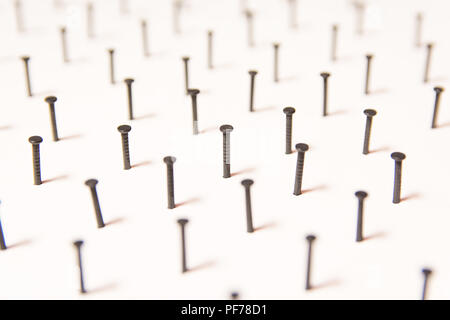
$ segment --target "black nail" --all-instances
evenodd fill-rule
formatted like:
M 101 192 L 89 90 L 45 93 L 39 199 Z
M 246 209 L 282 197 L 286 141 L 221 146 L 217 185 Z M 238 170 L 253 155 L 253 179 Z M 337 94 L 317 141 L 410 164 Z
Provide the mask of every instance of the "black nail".
M 293 114 L 294 114 L 296 110 L 291 107 L 287 107 L 283 109 L 283 111 L 286 115 L 286 131 L 285 150 L 285 154 L 288 154 L 292 153 L 292 122 Z
M 29 97 L 33 96 L 32 95 L 31 85 L 29 67 L 29 63 L 30 57 L 26 56 L 24 56 L 20 58 L 23 60 L 25 68 L 25 73 L 27 92 Z
M 128 105 L 129 120 L 133 120 L 134 119 L 133 114 L 133 108 L 132 89 L 132 84 L 134 81 L 134 79 L 133 79 L 128 78 L 123 81 L 126 83 L 127 87 Z
M 200 90 L 196 89 L 190 89 L 189 88 L 188 93 L 191 97 L 192 104 L 193 122 L 193 134 L 196 135 L 199 133 L 198 128 L 198 119 L 197 100 L 197 96 L 200 92 Z
M 69 62 L 68 54 L 67 43 L 66 29 L 67 28 L 64 27 L 60 28 L 62 49 L 63 57 L 64 64 Z
M 250 10 L 246 10 L 245 13 L 246 18 L 247 22 L 247 27 L 248 45 L 249 47 L 253 47 L 254 46 L 253 29 L 253 14 Z
M 366 123 L 364 139 L 363 152 L 363 154 L 367 155 L 369 152 L 369 147 L 371 131 L 372 123 L 372 119 L 377 113 L 375 110 L 371 109 L 367 109 L 363 111 L 366 116 Z
M 239 293 L 237 292 L 232 292 L 230 296 L 231 298 L 231 300 L 238 300 L 239 298 Z
M 250 70 L 249 73 L 251 78 L 250 87 L 250 112 L 253 112 L 254 110 L 254 94 L 255 80 L 255 76 L 256 76 L 258 72 L 253 70 Z
M 424 282 L 422 294 L 422 300 L 426 300 L 427 293 L 428 281 L 429 276 L 432 274 L 432 270 L 427 268 L 421 269 L 424 276 Z
M 114 58 L 115 50 L 113 49 L 109 49 L 108 51 L 109 55 L 109 59 L 110 77 L 110 82 L 111 84 L 115 84 L 115 73 L 114 62 Z
M 0 249 L 2 250 L 6 250 L 7 248 L 5 240 L 4 235 L 3 229 L 1 221 L 0 222 Z
M 15 0 L 14 6 L 15 8 L 16 21 L 17 31 L 21 33 L 24 32 L 23 17 L 22 8 L 22 4 L 20 0 Z
M 51 125 L 52 131 L 53 141 L 57 141 L 59 140 L 57 128 L 55 110 L 55 103 L 57 100 L 57 98 L 53 96 L 50 96 L 45 98 L 45 103 L 46 101 L 49 105 L 50 115 Z
M 366 72 L 365 87 L 365 91 L 364 91 L 367 96 L 369 93 L 369 83 L 370 77 L 371 63 L 373 56 L 373 55 L 368 54 L 367 56 L 366 54 L 367 63 Z
M 433 45 L 432 43 L 428 43 L 426 47 L 427 49 L 426 60 L 424 77 L 424 81 L 426 84 L 429 80 L 430 65 L 431 61 L 431 56 Z
M 323 78 L 324 87 L 323 96 L 323 116 L 327 116 L 328 95 L 328 77 L 331 75 L 328 73 L 324 72 L 319 75 Z
M 128 134 L 131 130 L 131 126 L 127 125 L 122 125 L 118 127 L 118 130 L 121 134 L 122 142 L 123 160 L 124 166 L 124 170 L 128 170 L 131 169 L 130 160 L 129 143 L 128 138 Z
M 92 2 L 89 2 L 87 5 L 87 30 L 88 38 L 93 38 L 94 36 L 94 8 Z
M 436 121 L 437 123 L 437 118 L 439 105 L 440 97 L 441 94 L 444 89 L 441 87 L 435 87 L 434 90 L 436 94 L 435 99 L 434 109 L 433 113 L 432 124 L 431 128 L 436 128 L 437 126 Z
M 358 191 L 354 194 L 358 199 L 358 207 L 357 220 L 357 224 L 356 241 L 359 242 L 364 240 L 363 233 L 363 203 L 364 199 L 369 195 L 366 192 L 362 191 Z
M 208 58 L 208 67 L 209 69 L 213 69 L 213 31 L 208 31 L 207 35 L 208 39 L 208 50 L 207 54 Z
M 391 158 L 395 160 L 394 184 L 393 203 L 400 203 L 401 199 L 401 190 L 402 168 L 402 161 L 406 158 L 405 154 L 399 152 L 395 152 L 391 154 Z
M 230 125 L 221 125 L 220 130 L 223 134 L 223 178 L 227 178 L 231 177 L 231 170 L 230 165 L 231 161 L 230 156 L 230 134 L 233 130 L 233 127 Z
M 86 181 L 85 180 L 85 185 L 87 185 L 90 189 L 91 194 L 93 202 L 94 209 L 95 211 L 97 224 L 98 228 L 102 228 L 105 226 L 102 215 L 99 203 L 99 201 L 97 193 L 96 186 L 99 182 L 95 179 L 90 179 Z
M 142 20 L 141 23 L 142 34 L 143 46 L 143 52 L 145 57 L 149 57 L 150 55 L 149 45 L 148 40 L 148 31 L 147 24 L 146 20 Z
M 190 221 L 187 219 L 178 219 L 177 221 L 180 226 L 181 230 L 181 236 L 182 256 L 182 272 L 184 273 L 188 271 L 186 259 L 186 250 L 185 231 L 185 225 Z
M 306 280 L 306 284 L 305 289 L 308 290 L 312 288 L 310 279 L 311 277 L 311 273 L 312 253 L 312 245 L 313 241 L 317 238 L 313 235 L 308 235 L 306 238 L 306 239 L 308 243 L 307 265 Z
M 80 277 L 80 292 L 83 294 L 87 292 L 85 288 L 84 281 L 84 275 L 82 261 L 81 248 L 84 242 L 80 240 L 76 241 L 74 241 L 73 244 L 76 247 L 77 251 L 78 265 Z
M 279 62 L 278 64 L 279 56 L 279 46 L 281 46 L 277 43 L 275 43 L 273 44 L 274 52 L 274 82 L 278 82 L 279 80 Z
M 294 189 L 294 195 L 300 195 L 301 193 L 302 182 L 303 176 L 304 163 L 305 153 L 309 148 L 310 147 L 306 144 L 300 143 L 295 146 L 298 154 L 297 160 L 296 171 Z
M 333 25 L 332 28 L 332 36 L 331 53 L 331 59 L 332 61 L 336 61 L 337 59 L 337 41 L 338 27 L 337 25 Z
M 34 176 L 34 185 L 38 185 L 42 184 L 41 176 L 40 159 L 40 143 L 44 140 L 39 136 L 33 136 L 29 138 L 29 141 L 32 145 L 33 168 Z
M 422 43 L 421 39 L 422 31 L 422 25 L 423 17 L 421 13 L 419 11 L 416 16 L 416 30 L 415 41 L 415 45 L 416 47 L 420 47 Z
M 167 166 L 167 181 L 168 201 L 168 208 L 170 209 L 174 209 L 175 207 L 174 186 L 174 181 L 173 164 L 175 163 L 176 159 L 177 158 L 170 156 L 168 156 L 163 159 Z
M 250 187 L 254 184 L 254 180 L 246 179 L 240 182 L 244 186 L 245 190 L 246 211 L 247 231 L 249 233 L 255 232 L 254 231 L 252 215 L 251 196 L 250 191 Z
M 190 58 L 185 56 L 186 57 L 182 57 L 183 63 L 184 61 L 184 65 L 185 83 L 185 90 L 187 96 L 189 93 L 189 70 L 188 66 Z

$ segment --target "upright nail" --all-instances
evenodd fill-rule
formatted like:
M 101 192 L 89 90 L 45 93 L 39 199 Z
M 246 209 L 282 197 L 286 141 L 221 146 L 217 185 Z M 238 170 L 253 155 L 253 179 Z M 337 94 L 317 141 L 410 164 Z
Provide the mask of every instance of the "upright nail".
M 426 55 L 426 59 L 424 77 L 424 81 L 426 84 L 429 80 L 429 76 L 431 60 L 431 56 L 433 45 L 432 43 L 428 43 L 426 46 L 427 51 Z
M 1 221 L 0 222 L 0 250 L 6 250 L 7 248 L 6 242 L 5 241 L 3 229 Z
M 209 30 L 207 34 L 208 42 L 207 49 L 208 47 L 207 57 L 208 55 L 208 67 L 209 69 L 213 69 L 213 31 Z
M 422 39 L 421 41 L 422 35 L 422 26 L 423 18 L 422 13 L 418 12 L 416 16 L 416 26 L 415 41 L 415 45 L 416 47 L 420 47 L 422 43 Z
M 68 53 L 67 42 L 67 38 L 66 34 L 67 34 L 65 26 L 60 28 L 61 40 L 63 57 L 63 61 L 64 63 L 68 63 L 69 62 Z
M 57 128 L 55 110 L 55 103 L 57 100 L 57 98 L 53 96 L 49 96 L 45 98 L 45 102 L 47 102 L 49 106 L 50 115 L 51 125 L 52 131 L 53 141 L 57 141 L 59 140 Z
M 324 88 L 323 93 L 323 116 L 327 116 L 328 100 L 328 78 L 330 75 L 330 73 L 322 72 L 320 75 L 323 79 Z
M 281 46 L 277 43 L 275 43 L 273 44 L 274 52 L 274 82 L 278 82 L 279 80 L 279 46 Z
M 109 56 L 109 60 L 110 78 L 110 82 L 111 84 L 115 84 L 115 73 L 114 62 L 114 58 L 115 50 L 114 49 L 110 49 L 108 50 Z
M 86 181 L 85 180 L 85 185 L 89 187 L 91 194 L 94 208 L 96 217 L 97 224 L 98 228 L 102 228 L 105 226 L 102 215 L 99 203 L 99 201 L 97 193 L 96 186 L 99 182 L 95 179 L 90 179 Z
M 254 232 L 253 222 L 252 215 L 251 196 L 250 191 L 250 187 L 253 185 L 254 181 L 249 179 L 246 179 L 241 182 L 245 189 L 246 212 L 247 230 L 248 234 Z
M 133 113 L 133 108 L 132 89 L 132 84 L 134 81 L 134 79 L 128 78 L 123 81 L 126 83 L 127 88 L 128 106 L 128 111 L 129 115 L 128 119 L 130 120 L 134 120 Z
M 371 63 L 373 56 L 374 55 L 369 54 L 367 56 L 366 54 L 367 64 L 366 70 L 365 87 L 365 91 L 364 91 L 367 96 L 369 93 L 369 83 L 370 77 Z
M 200 92 L 200 90 L 196 89 L 190 89 L 189 88 L 188 93 L 191 97 L 192 104 L 193 122 L 193 134 L 196 135 L 199 133 L 198 128 L 198 119 L 197 100 L 197 96 Z
M 176 159 L 177 158 L 170 156 L 168 156 L 163 159 L 167 166 L 167 182 L 168 202 L 168 208 L 170 209 L 174 209 L 175 207 L 174 186 L 174 179 L 173 164 L 175 163 Z
M 250 79 L 250 112 L 253 112 L 254 110 L 254 96 L 255 80 L 255 76 L 256 76 L 258 72 L 253 70 L 250 70 L 249 73 L 251 78 Z
M 372 120 L 373 118 L 377 113 L 375 110 L 371 109 L 367 109 L 363 111 L 366 116 L 366 123 L 364 139 L 363 152 L 363 154 L 367 155 L 369 152 L 369 147 L 371 131 L 372 124 Z
M 88 38 L 93 38 L 94 36 L 94 9 L 92 1 L 87 4 L 87 30 Z
M 295 146 L 297 151 L 297 160 L 296 171 L 294 189 L 294 195 L 299 195 L 303 192 L 301 192 L 303 176 L 305 153 L 309 148 L 310 147 L 306 144 L 300 143 Z
M 331 53 L 331 59 L 332 61 L 336 61 L 337 59 L 337 39 L 338 29 L 338 25 L 333 25 L 332 28 L 332 34 Z
M 34 185 L 38 185 L 42 184 L 41 176 L 40 159 L 40 143 L 42 143 L 43 139 L 39 136 L 33 136 L 29 138 L 29 141 L 32 145 L 33 170 L 34 174 Z
M 356 34 L 361 35 L 364 33 L 364 24 L 365 6 L 367 6 L 363 3 L 354 1 L 356 2 L 353 3 L 356 10 L 356 29 L 355 27 Z
M 25 56 L 21 57 L 21 58 L 24 63 L 25 69 L 26 86 L 28 95 L 30 98 L 32 95 L 31 85 L 29 67 L 29 63 L 30 57 L 26 56 Z
M 366 192 L 362 191 L 358 191 L 354 194 L 358 199 L 358 207 L 357 220 L 357 224 L 356 241 L 359 242 L 364 240 L 363 233 L 363 203 L 368 194 Z
M 80 291 L 83 295 L 84 294 L 87 292 L 85 288 L 84 281 L 84 277 L 83 266 L 82 261 L 81 248 L 84 242 L 80 240 L 76 241 L 74 241 L 73 244 L 76 248 L 77 252 L 77 261 L 79 270 L 80 282 Z
M 237 292 L 232 292 L 230 296 L 231 296 L 231 300 L 238 300 L 239 298 L 239 293 Z
M 120 13 L 123 15 L 125 15 L 129 13 L 129 5 L 128 0 L 119 0 L 120 2 Z
M 15 0 L 14 5 L 15 10 L 16 22 L 17 31 L 20 33 L 24 32 L 25 28 L 24 29 L 23 19 L 22 4 L 21 0 Z
M 291 107 L 287 107 L 283 109 L 283 111 L 286 115 L 286 129 L 285 150 L 285 154 L 291 154 L 292 152 L 292 122 L 293 114 L 294 114 L 296 110 Z
M 313 235 L 308 235 L 306 238 L 306 239 L 308 243 L 307 264 L 306 279 L 306 284 L 305 289 L 308 290 L 312 288 L 311 283 L 311 274 L 312 254 L 312 247 L 313 241 L 317 238 Z
M 391 154 L 391 158 L 395 160 L 394 184 L 393 203 L 400 203 L 401 199 L 401 190 L 402 168 L 402 161 L 406 158 L 405 154 L 399 152 L 395 152 Z
M 180 15 L 182 7 L 182 1 L 178 0 L 173 0 L 173 25 L 174 31 L 177 35 L 178 34 L 181 32 L 180 29 Z
M 434 109 L 433 113 L 432 124 L 431 128 L 436 128 L 437 126 L 436 121 L 437 123 L 437 118 L 439 105 L 440 99 L 441 94 L 444 89 L 441 87 L 435 87 L 434 90 L 436 94 L 435 99 Z
M 149 45 L 148 40 L 148 31 L 147 24 L 146 20 L 142 20 L 141 23 L 142 34 L 143 48 L 143 52 L 145 57 L 149 57 L 150 55 Z
M 185 228 L 186 224 L 190 221 L 187 219 L 178 219 L 177 221 L 180 226 L 181 230 L 181 239 L 182 259 L 182 273 L 184 273 L 188 271 L 186 259 L 186 249 L 185 232 Z
M 289 24 L 292 29 L 296 29 L 298 25 L 297 20 L 297 11 L 298 1 L 296 0 L 289 0 L 289 11 L 290 17 L 289 15 L 290 20 Z
M 246 10 L 245 13 L 246 18 L 247 22 L 247 29 L 248 45 L 249 47 L 253 47 L 254 45 L 253 24 L 253 12 L 249 10 Z
M 424 276 L 424 282 L 422 294 L 422 300 L 426 300 L 427 295 L 428 281 L 429 277 L 432 273 L 432 270 L 427 268 L 421 269 Z
M 223 178 L 227 178 L 231 177 L 230 158 L 230 134 L 233 130 L 233 127 L 230 125 L 221 125 L 220 130 L 223 134 Z
M 128 138 L 128 134 L 131 130 L 131 126 L 127 125 L 122 125 L 118 127 L 118 130 L 121 134 L 122 146 L 123 156 L 124 170 L 128 170 L 131 169 L 130 161 L 129 142 Z
M 190 58 L 186 56 L 184 57 L 182 57 L 182 59 L 184 63 L 185 88 L 186 95 L 190 94 L 189 93 L 189 68 L 188 66 Z

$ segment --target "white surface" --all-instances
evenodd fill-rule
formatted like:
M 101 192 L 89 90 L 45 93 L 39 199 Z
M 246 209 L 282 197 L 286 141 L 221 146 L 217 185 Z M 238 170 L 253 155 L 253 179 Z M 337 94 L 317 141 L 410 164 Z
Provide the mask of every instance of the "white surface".
M 87 40 L 84 1 L 66 1 L 66 9 L 54 10 L 52 1 L 23 1 L 25 34 L 17 34 L 11 1 L 1 0 L 0 5 L 0 31 L 2 42 L 0 57 L 1 90 L 0 137 L 2 148 L 0 172 L 1 218 L 9 250 L 0 253 L 0 298 L 52 298 L 225 299 L 236 289 L 244 299 L 419 299 L 423 285 L 422 266 L 434 269 L 429 284 L 429 299 L 449 299 L 450 275 L 448 198 L 450 115 L 447 92 L 443 92 L 438 122 L 442 127 L 430 130 L 435 85 L 448 86 L 450 45 L 448 39 L 447 1 L 369 1 L 364 36 L 355 35 L 355 10 L 349 1 L 300 0 L 297 31 L 288 29 L 288 2 L 273 0 L 247 1 L 255 11 L 255 49 L 246 46 L 246 25 L 238 0 L 189 0 L 181 13 L 181 35 L 173 35 L 171 1 L 130 1 L 130 15 L 120 16 L 118 0 L 94 0 L 95 39 Z M 284 155 L 284 120 L 283 107 L 295 106 L 293 142 L 311 145 L 306 155 L 304 188 L 313 190 L 297 197 L 292 195 L 296 155 Z M 200 135 L 193 137 L 190 99 L 184 95 L 182 55 L 190 55 L 191 86 L 202 90 L 198 98 Z M 422 84 L 426 49 L 414 47 L 414 18 L 417 12 L 424 11 L 423 40 L 434 41 L 430 84 Z M 227 123 L 235 126 L 231 136 L 232 173 L 243 172 L 229 179 L 222 179 L 222 136 L 217 127 Z M 402 196 L 411 198 L 397 205 L 392 204 L 394 161 L 389 157 L 392 151 L 405 152 Z M 55 179 L 40 186 L 33 186 L 31 148 L 27 140 L 31 135 L 41 135 L 42 180 Z M 175 202 L 188 202 L 173 210 L 167 210 L 165 166 L 163 156 L 175 155 Z M 98 192 L 105 222 L 117 221 L 101 230 L 97 229 L 89 191 L 83 182 L 90 177 L 99 179 Z M 252 234 L 246 234 L 244 194 L 240 181 L 248 177 L 255 181 L 252 191 L 254 227 L 266 227 Z M 117 125 L 131 123 L 130 144 L 132 164 L 145 163 L 128 171 L 122 170 L 121 143 Z M 372 238 L 356 244 L 356 190 L 366 190 L 369 194 L 365 204 L 364 235 Z M 379 151 L 366 156 L 361 154 L 365 120 L 362 111 L 369 106 L 379 111 L 373 122 L 371 149 Z M 197 270 L 181 275 L 179 228 L 175 219 L 188 217 L 187 234 L 188 266 Z M 319 287 L 307 293 L 304 289 L 307 245 L 304 236 L 315 233 L 312 283 Z M 84 239 L 83 255 L 88 295 L 78 295 L 79 283 L 73 239 Z M 48 95 L 57 95 L 56 113 L 61 142 L 52 142 L 47 104 L 42 100 Z M 135 121 L 128 122 L 124 77 L 134 77 Z M 365 53 L 374 53 L 370 96 L 363 96 Z M 34 98 L 27 98 L 20 55 L 29 55 Z M 148 18 L 151 58 L 143 58 L 139 19 Z M 280 84 L 272 83 L 272 41 L 280 42 Z M 249 70 L 254 68 L 259 71 L 256 81 L 255 114 L 248 113 Z M 322 71 L 329 71 L 329 117 L 322 118 Z M 206 69 L 206 30 L 214 29 L 214 71 Z M 70 64 L 63 65 L 58 27 L 67 25 Z M 109 85 L 108 57 L 106 49 L 116 47 L 117 85 Z M 339 23 L 338 62 L 330 63 L 331 25 Z

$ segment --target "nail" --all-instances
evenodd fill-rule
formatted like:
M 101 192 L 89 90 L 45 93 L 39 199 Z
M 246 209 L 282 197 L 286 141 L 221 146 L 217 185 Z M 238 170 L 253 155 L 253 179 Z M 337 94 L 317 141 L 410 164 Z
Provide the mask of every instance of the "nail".
M 45 102 L 46 102 L 49 104 L 50 116 L 52 132 L 53 140 L 55 142 L 59 140 L 57 129 L 56 119 L 55 110 L 55 103 L 57 100 L 57 98 L 53 96 L 49 96 L 45 98 Z
M 308 243 L 307 265 L 306 280 L 306 284 L 305 289 L 308 290 L 312 288 L 310 280 L 311 275 L 311 271 L 312 245 L 313 241 L 317 238 L 313 235 L 308 235 L 306 238 L 306 239 Z
M 324 72 L 319 75 L 323 78 L 324 85 L 323 98 L 323 116 L 327 116 L 327 112 L 328 94 L 328 77 L 331 75 L 328 73 Z
M 283 111 L 286 115 L 286 137 L 285 144 L 286 142 L 285 149 L 285 154 L 289 154 L 292 153 L 292 122 L 293 114 L 294 114 L 296 110 L 291 107 L 287 107 L 283 109 Z
M 80 279 L 80 292 L 83 294 L 87 292 L 85 288 L 84 282 L 83 269 L 82 261 L 81 248 L 84 242 L 80 240 L 76 241 L 74 241 L 73 244 L 76 248 L 77 252 L 78 264 Z
M 130 161 L 129 144 L 128 138 L 128 134 L 131 130 L 131 126 L 127 125 L 122 125 L 118 127 L 118 130 L 121 134 L 122 142 L 123 160 L 124 166 L 124 170 L 128 170 L 131 169 Z
M 20 0 L 15 0 L 14 7 L 15 7 L 16 21 L 17 31 L 20 33 L 24 32 L 23 18 L 22 5 L 22 4 Z
M 310 147 L 306 144 L 300 143 L 295 146 L 298 155 L 297 159 L 296 172 L 295 178 L 294 193 L 292 194 L 297 195 L 297 196 L 301 194 L 301 190 L 302 184 L 303 175 L 304 163 L 305 153 L 309 148 Z
M 94 36 L 94 20 L 93 9 L 94 11 L 93 5 L 90 1 L 87 5 L 87 30 L 88 38 L 93 38 Z
M 24 56 L 20 58 L 23 60 L 25 68 L 25 73 L 27 92 L 29 97 L 33 96 L 32 95 L 31 85 L 29 67 L 29 63 L 30 57 L 26 56 Z
M 167 166 L 167 181 L 168 201 L 168 208 L 170 209 L 174 209 L 175 207 L 174 186 L 174 181 L 173 164 L 175 163 L 176 159 L 177 158 L 170 156 L 168 156 L 163 159 Z
M 6 250 L 7 248 L 5 240 L 4 235 L 3 229 L 1 221 L 0 222 L 0 250 Z
M 355 30 L 358 35 L 362 35 L 364 32 L 364 18 L 365 4 L 358 2 L 354 2 L 354 4 L 356 11 L 356 28 Z
M 372 61 L 373 55 L 368 54 L 367 56 L 366 54 L 367 64 L 366 72 L 365 89 L 365 94 L 368 95 L 369 93 L 369 85 L 371 61 Z
M 426 60 L 424 77 L 424 81 L 426 84 L 429 80 L 429 74 L 430 68 L 431 56 L 433 45 L 432 43 L 428 43 L 426 47 L 427 49 Z
M 190 58 L 186 56 L 184 57 L 182 57 L 182 59 L 184 63 L 185 82 L 185 87 L 186 95 L 190 94 L 189 93 L 189 70 L 188 65 Z
M 208 58 L 208 67 L 209 69 L 213 69 L 213 31 L 208 31 L 207 35 L 208 39 L 208 50 L 207 54 Z
M 109 49 L 108 51 L 109 55 L 109 59 L 110 75 L 110 82 L 111 84 L 115 84 L 115 73 L 114 62 L 114 58 L 115 50 L 113 49 Z
M 395 165 L 394 184 L 393 203 L 400 203 L 401 189 L 402 168 L 402 161 L 406 158 L 405 154 L 399 152 L 395 152 L 391 154 L 391 158 L 395 160 Z
M 254 110 L 254 94 L 255 80 L 255 76 L 256 76 L 258 72 L 253 70 L 250 70 L 249 73 L 251 78 L 250 87 L 250 112 L 253 112 Z
M 249 10 L 246 10 L 245 13 L 246 18 L 247 22 L 247 27 L 248 45 L 249 47 L 253 47 L 254 46 L 253 31 L 253 12 Z
M 180 15 L 182 7 L 182 1 L 178 0 L 173 0 L 173 23 L 174 31 L 177 35 L 178 34 L 181 32 L 180 29 Z
M 188 93 L 191 97 L 192 104 L 193 122 L 193 134 L 196 135 L 199 133 L 198 128 L 198 122 L 197 103 L 197 96 L 200 92 L 200 90 L 196 89 L 190 89 L 189 88 Z
M 289 4 L 290 22 L 290 26 L 292 29 L 296 29 L 298 25 L 297 22 L 297 6 L 298 4 L 297 0 L 288 0 Z
M 232 292 L 230 296 L 231 298 L 231 300 L 238 300 L 239 298 L 239 293 L 237 292 Z
M 127 87 L 128 104 L 129 120 L 134 120 L 133 113 L 133 108 L 132 89 L 132 84 L 134 81 L 134 79 L 133 79 L 128 78 L 123 81 L 126 83 Z
M 371 131 L 372 123 L 372 119 L 377 113 L 375 110 L 371 109 L 367 109 L 363 111 L 366 116 L 366 123 L 364 139 L 363 152 L 363 154 L 367 155 L 369 152 L 369 147 Z
M 280 46 L 278 43 L 274 43 L 273 45 L 274 51 L 274 82 L 278 82 L 279 80 L 279 65 L 278 67 L 279 47 Z
M 141 23 L 142 34 L 143 46 L 144 57 L 149 57 L 150 55 L 148 39 L 148 33 L 147 24 L 146 20 L 142 20 Z
M 436 121 L 437 123 L 437 119 L 439 104 L 440 98 L 442 91 L 444 91 L 445 90 L 441 87 L 435 87 L 434 90 L 436 94 L 435 99 L 434 109 L 433 114 L 432 124 L 431 128 L 436 128 L 437 126 Z
M 102 228 L 105 226 L 102 215 L 99 203 L 99 201 L 97 193 L 96 186 L 99 182 L 95 179 L 90 179 L 86 181 L 85 180 L 85 185 L 87 185 L 90 189 L 91 194 L 96 217 L 97 224 L 98 228 Z
M 186 251 L 185 232 L 185 228 L 186 224 L 190 221 L 187 219 L 178 219 L 177 221 L 180 226 L 181 230 L 181 237 L 182 257 L 182 273 L 184 273 L 188 271 L 186 260 Z
M 426 300 L 427 293 L 428 281 L 429 276 L 432 274 L 432 270 L 427 268 L 421 269 L 424 276 L 424 282 L 422 296 L 422 300 Z
M 338 27 L 337 25 L 333 25 L 332 28 L 332 37 L 331 54 L 331 59 L 332 61 L 336 61 L 337 59 L 337 41 Z
M 123 15 L 125 15 L 129 13 L 129 9 L 128 0 L 120 0 L 120 13 Z
M 415 42 L 415 46 L 420 48 L 421 44 L 422 24 L 423 18 L 422 13 L 418 12 L 416 16 L 416 29 Z
M 62 43 L 62 47 L 63 59 L 64 63 L 68 63 L 69 62 L 67 44 L 66 29 L 67 28 L 64 27 L 60 28 L 61 38 Z
M 364 240 L 363 233 L 363 203 L 364 199 L 369 195 L 366 192 L 362 191 L 358 191 L 354 194 L 358 199 L 358 207 L 357 222 L 357 226 L 356 241 L 359 242 Z
M 254 184 L 254 180 L 246 179 L 241 181 L 241 184 L 244 186 L 245 190 L 246 211 L 247 230 L 248 234 L 254 232 L 252 214 L 251 200 L 250 187 Z
M 43 139 L 39 136 L 33 136 L 29 138 L 29 141 L 32 145 L 33 168 L 34 176 L 34 185 L 38 185 L 42 184 L 41 176 L 40 159 L 40 143 L 42 143 Z
M 223 178 L 227 178 L 231 177 L 230 160 L 230 134 L 233 130 L 233 127 L 230 125 L 221 125 L 220 130 L 223 134 Z

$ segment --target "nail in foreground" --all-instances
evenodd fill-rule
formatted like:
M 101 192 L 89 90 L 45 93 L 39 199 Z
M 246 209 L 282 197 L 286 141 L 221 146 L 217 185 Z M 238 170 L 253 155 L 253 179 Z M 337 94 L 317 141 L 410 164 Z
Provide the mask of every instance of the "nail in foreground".
M 308 290 L 312 288 L 311 283 L 311 279 L 310 281 L 311 275 L 312 253 L 312 247 L 313 241 L 317 238 L 313 235 L 308 235 L 306 238 L 306 239 L 308 243 L 307 264 L 306 275 L 306 284 L 305 289 Z
M 254 181 L 249 179 L 246 179 L 241 182 L 245 189 L 246 212 L 247 230 L 248 234 L 254 232 L 253 222 L 252 215 L 251 199 L 250 188 L 254 183 Z
M 373 55 L 369 54 L 367 55 L 366 56 L 367 62 L 366 73 L 365 84 L 365 88 L 364 92 L 367 96 L 370 93 L 369 90 L 370 72 L 371 70 L 371 64 L 373 57 Z
M 327 110 L 328 108 L 328 78 L 330 75 L 330 73 L 329 73 L 324 72 L 319 75 L 323 78 L 324 89 L 323 94 L 323 116 L 327 116 L 328 114 Z
M 122 125 L 117 128 L 118 130 L 121 134 L 122 145 L 123 157 L 124 170 L 128 170 L 131 169 L 130 159 L 129 144 L 128 134 L 131 130 L 131 126 L 127 125 Z
M 30 57 L 26 56 L 21 57 L 21 58 L 24 63 L 25 69 L 25 75 L 26 83 L 27 93 L 29 97 L 32 97 L 33 94 L 32 93 L 30 77 L 29 64 Z
M 424 81 L 426 84 L 429 80 L 429 77 L 431 60 L 431 56 L 433 45 L 432 43 L 428 43 L 426 47 L 427 51 L 426 56 L 425 70 L 424 75 Z
M 435 99 L 434 109 L 433 113 L 432 124 L 431 128 L 436 128 L 437 126 L 436 121 L 437 123 L 437 118 L 439 106 L 440 99 L 441 93 L 445 90 L 441 87 L 435 87 L 434 90 L 436 94 Z
M 287 107 L 283 109 L 283 111 L 286 115 L 286 120 L 285 149 L 285 154 L 288 154 L 292 153 L 292 122 L 293 114 L 294 114 L 296 110 L 291 107 Z
M 32 145 L 33 168 L 34 176 L 34 185 L 38 185 L 42 184 L 41 175 L 40 153 L 40 143 L 42 143 L 43 139 L 39 136 L 33 136 L 29 138 L 29 141 Z
M 255 80 L 255 76 L 256 76 L 258 72 L 253 70 L 250 70 L 249 73 L 251 78 L 250 87 L 250 112 L 253 112 L 254 110 L 254 94 Z
M 391 158 L 395 160 L 394 184 L 393 203 L 400 203 L 401 199 L 401 190 L 402 168 L 402 161 L 406 158 L 405 154 L 404 154 L 400 152 L 395 152 L 391 154 Z
M 196 135 L 199 133 L 198 126 L 198 115 L 197 100 L 197 96 L 200 92 L 200 90 L 196 89 L 188 89 L 188 93 L 191 97 L 192 104 L 193 124 L 193 134 Z
M 129 120 L 134 120 L 133 113 L 133 107 L 132 88 L 132 84 L 134 81 L 134 79 L 128 78 L 124 80 L 124 81 L 127 87 L 128 106 Z
M 422 300 L 426 300 L 427 296 L 428 281 L 429 277 L 432 273 L 432 270 L 427 268 L 421 269 L 424 276 L 424 282 L 422 294 Z
M 189 62 L 190 58 L 186 56 L 184 57 L 182 57 L 182 58 L 184 65 L 184 70 L 185 86 L 185 90 L 187 96 L 189 93 Z
M 230 150 L 230 134 L 233 130 L 233 127 L 230 125 L 221 125 L 220 130 L 223 134 L 223 178 L 227 178 L 231 177 L 231 170 L 230 165 L 231 167 Z
M 300 143 L 295 146 L 298 154 L 297 159 L 296 171 L 294 189 L 294 195 L 299 195 L 302 193 L 301 191 L 303 176 L 304 163 L 305 153 L 309 148 L 310 147 L 306 144 Z
M 6 242 L 5 241 L 3 229 L 1 221 L 0 222 L 0 250 L 6 250 L 7 248 Z
M 99 203 L 99 201 L 97 193 L 96 186 L 99 182 L 95 179 L 90 179 L 86 181 L 85 180 L 85 185 L 89 187 L 90 189 L 91 194 L 94 208 L 96 217 L 97 225 L 98 228 L 102 228 L 105 226 L 102 215 Z
M 367 109 L 363 111 L 366 116 L 366 123 L 364 139 L 363 150 L 363 154 L 365 154 L 365 155 L 369 154 L 369 147 L 371 131 L 372 124 L 372 120 L 373 118 L 377 113 L 375 110 L 371 109 Z
M 49 106 L 50 116 L 52 132 L 53 141 L 55 141 L 55 142 L 59 140 L 57 128 L 55 110 L 55 103 L 57 100 L 57 98 L 53 96 L 50 96 L 45 98 L 45 102 L 47 102 Z
M 186 249 L 185 232 L 185 228 L 186 224 L 190 221 L 187 219 L 179 219 L 177 221 L 180 226 L 181 230 L 181 239 L 182 259 L 182 272 L 184 273 L 188 271 L 186 259 Z
M 84 294 L 87 292 L 85 288 L 84 281 L 84 277 L 83 266 L 82 261 L 81 248 L 84 242 L 80 240 L 76 241 L 74 241 L 73 244 L 76 248 L 77 252 L 77 261 L 79 270 L 80 282 L 80 291 L 83 295 Z
M 363 233 L 363 204 L 364 200 L 368 195 L 366 192 L 362 191 L 358 191 L 354 194 L 358 199 L 358 207 L 357 220 L 357 224 L 356 241 L 359 242 L 364 240 Z
M 173 165 L 176 161 L 176 157 L 168 156 L 163 159 L 164 163 L 166 163 L 167 167 L 167 182 L 168 202 L 168 208 L 170 209 L 174 209 L 175 207 L 174 186 L 174 180 Z

